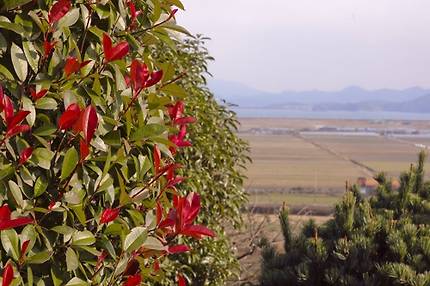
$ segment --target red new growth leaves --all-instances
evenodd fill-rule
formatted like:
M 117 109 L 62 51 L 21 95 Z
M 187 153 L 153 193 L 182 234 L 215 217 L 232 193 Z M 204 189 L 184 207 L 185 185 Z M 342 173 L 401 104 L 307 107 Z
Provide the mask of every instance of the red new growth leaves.
M 80 140 L 80 162 L 82 163 L 88 156 L 90 152 L 89 147 L 89 146 L 84 140 Z
M 123 286 L 136 286 L 141 284 L 142 280 L 140 273 L 137 273 L 137 274 L 130 276 L 127 279 L 123 284 Z
M 161 79 L 163 75 L 162 70 L 156 71 L 149 74 L 148 68 L 146 64 L 141 62 L 137 60 L 133 60 L 131 65 L 130 72 L 130 79 L 133 89 L 135 92 L 135 96 L 144 88 L 150 87 L 158 83 Z
M 26 148 L 21 152 L 19 160 L 19 165 L 22 165 L 27 162 L 30 157 L 31 157 L 33 150 L 33 148 L 29 147 L 27 148 Z
M 44 56 L 45 58 L 49 57 L 52 51 L 54 50 L 56 42 L 54 41 L 50 41 L 45 37 L 43 45 L 44 49 Z
M 2 286 L 9 286 L 11 283 L 14 277 L 13 268 L 11 264 L 9 262 L 4 269 L 3 271 L 2 282 Z
M 83 67 L 90 63 L 92 61 L 88 60 L 83 62 L 79 62 L 79 60 L 75 57 L 67 57 L 65 65 L 64 70 L 66 77 L 68 77 L 72 74 L 77 72 L 78 71 Z
M 69 11 L 71 7 L 71 3 L 70 0 L 60 0 L 54 4 L 51 9 L 48 15 L 48 21 L 50 25 L 51 25 L 57 22 Z
M 164 221 L 160 222 L 159 228 L 166 228 L 171 227 L 175 235 L 176 234 L 180 234 L 193 237 L 200 240 L 204 236 L 215 236 L 215 233 L 211 230 L 202 225 L 193 225 L 193 222 L 197 216 L 200 210 L 200 196 L 196 193 L 192 192 L 186 197 L 174 196 L 174 208 L 170 210 L 168 216 Z
M 103 49 L 105 57 L 105 62 L 109 62 L 113 61 L 118 60 L 126 56 L 129 50 L 129 46 L 127 41 L 123 41 L 119 43 L 115 46 L 112 46 L 112 41 L 110 37 L 105 33 L 103 35 Z
M 178 282 L 178 286 L 185 286 L 187 285 L 184 277 L 180 274 L 177 275 Z
M 66 109 L 66 110 L 61 116 L 58 123 L 58 128 L 61 130 L 67 130 L 73 127 L 74 124 L 78 121 L 81 111 L 79 105 L 75 103 L 69 105 Z
M 0 207 L 0 230 L 3 230 L 17 227 L 33 223 L 34 221 L 32 218 L 28 217 L 20 217 L 15 219 L 11 219 L 11 212 L 7 204 L 6 204 Z
M 82 112 L 79 120 L 80 126 L 77 127 L 77 130 L 82 131 L 84 135 L 84 139 L 87 144 L 89 144 L 89 143 L 93 137 L 98 125 L 98 118 L 97 113 L 95 107 L 90 105 Z
M 7 128 L 5 137 L 8 138 L 12 137 L 20 133 L 28 132 L 31 129 L 29 125 L 23 125 L 19 124 L 26 118 L 26 116 L 31 113 L 28 111 L 18 111 L 14 116 L 13 113 L 13 107 L 11 102 L 9 98 L 5 97 L 7 103 L 5 106 L 5 110 L 4 108 L 5 114 L 6 124 Z
M 36 92 L 34 88 L 30 88 L 31 97 L 32 97 L 34 101 L 38 100 L 38 99 L 42 98 L 46 95 L 48 91 L 47 89 L 43 89 L 38 92 Z
M 174 124 L 178 125 L 182 125 L 192 123 L 193 123 L 197 120 L 193 117 L 184 117 L 182 116 L 184 111 L 184 105 L 183 101 L 179 101 L 174 105 L 169 105 L 167 108 L 169 116 Z
M 168 253 L 171 254 L 183 253 L 188 251 L 191 249 L 186 245 L 176 245 L 174 246 L 169 246 L 168 249 Z
M 102 214 L 100 219 L 100 223 L 102 224 L 110 222 L 116 219 L 118 216 L 120 212 L 120 209 L 118 208 L 113 209 L 109 208 L 107 209 L 105 209 Z
M 67 130 L 72 128 L 75 133 L 83 132 L 84 140 L 85 144 L 89 144 L 97 128 L 98 124 L 98 118 L 96 110 L 92 105 L 88 106 L 82 111 L 78 105 L 74 103 L 68 106 L 65 111 L 61 116 L 58 123 L 58 128 L 61 130 Z

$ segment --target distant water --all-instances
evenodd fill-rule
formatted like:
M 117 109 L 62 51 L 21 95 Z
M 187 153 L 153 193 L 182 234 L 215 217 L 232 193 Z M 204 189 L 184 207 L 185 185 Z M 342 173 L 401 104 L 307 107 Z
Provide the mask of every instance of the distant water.
M 237 113 L 239 118 L 253 117 L 268 118 L 293 118 L 316 119 L 350 119 L 361 120 L 359 119 L 368 120 L 430 120 L 430 113 L 417 113 L 395 112 L 387 112 L 385 111 L 381 112 L 377 111 L 373 112 L 351 111 L 304 111 L 280 109 L 234 108 L 232 109 Z

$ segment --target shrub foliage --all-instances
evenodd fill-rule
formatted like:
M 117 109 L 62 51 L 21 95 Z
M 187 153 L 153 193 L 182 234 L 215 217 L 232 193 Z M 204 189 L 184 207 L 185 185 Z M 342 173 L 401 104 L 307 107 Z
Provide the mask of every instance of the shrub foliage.
M 156 56 L 156 50 L 165 45 L 172 51 L 172 63 L 178 58 L 176 33 L 188 33 L 173 20 L 178 8 L 184 9 L 179 0 L 75 0 L 19 0 L 1 2 L 0 27 L 0 74 L 2 86 L 0 93 L 1 130 L 0 145 L 0 220 L 2 285 L 133 285 L 161 283 L 166 274 L 183 286 L 188 279 L 179 265 L 175 268 L 169 267 L 168 257 L 189 251 L 192 240 L 215 235 L 213 231 L 196 221 L 200 208 L 200 185 L 186 190 L 180 185 L 184 178 L 176 174 L 181 167 L 177 157 L 187 169 L 194 158 L 180 152 L 192 145 L 187 136 L 187 127 L 195 121 L 195 117 L 184 115 L 184 102 L 189 92 L 179 82 L 177 66 Z
M 421 286 L 430 285 L 430 182 L 424 182 L 424 154 L 420 153 L 418 164 L 400 176 L 401 185 L 398 190 L 393 189 L 390 181 L 382 174 L 376 177 L 380 184 L 375 195 L 366 200 L 355 188 L 348 190 L 343 199 L 335 208 L 334 218 L 319 227 L 313 221 L 309 221 L 298 236 L 292 234 L 288 220 L 288 209 L 283 209 L 279 215 L 285 239 L 285 253 L 277 253 L 273 247 L 266 242 L 263 253 L 261 285 L 408 285 Z

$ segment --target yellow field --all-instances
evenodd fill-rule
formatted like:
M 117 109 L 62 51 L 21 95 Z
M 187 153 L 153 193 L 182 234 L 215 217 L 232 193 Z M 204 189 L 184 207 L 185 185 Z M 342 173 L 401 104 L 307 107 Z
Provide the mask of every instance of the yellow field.
M 250 142 L 253 163 L 249 165 L 247 172 L 247 179 L 245 186 L 250 193 L 250 205 L 255 204 L 265 205 L 269 204 L 278 205 L 285 201 L 292 205 L 320 205 L 331 206 L 339 200 L 345 189 L 345 181 L 353 185 L 360 176 L 370 177 L 381 171 L 385 171 L 389 177 L 397 176 L 402 172 L 408 170 L 411 163 L 415 163 L 418 153 L 421 149 L 413 144 L 421 144 L 430 145 L 430 139 L 398 139 L 379 136 L 333 135 L 310 135 L 290 134 L 280 135 L 247 133 L 242 132 L 240 136 Z M 310 128 L 328 123 L 320 120 L 276 119 L 244 119 L 242 123 L 242 131 L 251 128 Z M 363 127 L 371 125 L 383 126 L 388 125 L 393 128 L 402 127 L 405 123 L 394 121 L 386 123 L 361 121 L 346 121 L 339 120 L 327 122 L 334 126 L 348 126 Z M 426 122 L 408 122 L 407 124 L 414 127 L 428 127 Z

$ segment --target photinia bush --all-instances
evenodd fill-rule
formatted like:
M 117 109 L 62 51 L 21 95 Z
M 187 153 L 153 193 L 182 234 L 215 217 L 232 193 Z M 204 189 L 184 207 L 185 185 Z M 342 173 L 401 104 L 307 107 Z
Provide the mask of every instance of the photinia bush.
M 175 71 L 152 56 L 154 48 L 161 42 L 175 49 L 174 33 L 187 31 L 175 23 L 174 16 L 178 8 L 184 9 L 179 0 L 92 0 L 70 1 L 19 0 L 1 2 L 0 27 L 0 134 L 0 212 L 2 285 L 136 285 L 157 283 L 166 275 L 164 265 L 169 255 L 187 252 L 191 248 L 183 242 L 183 236 L 198 240 L 215 235 L 213 231 L 195 221 L 200 211 L 200 196 L 195 192 L 185 193 L 176 187 L 185 179 L 175 173 L 183 166 L 174 160 L 180 149 L 192 145 L 187 138 L 187 126 L 196 120 L 191 116 L 183 116 L 185 95 L 177 90 Z M 169 269 L 168 276 L 175 275 L 180 285 L 185 285 L 187 278 L 180 271 Z

